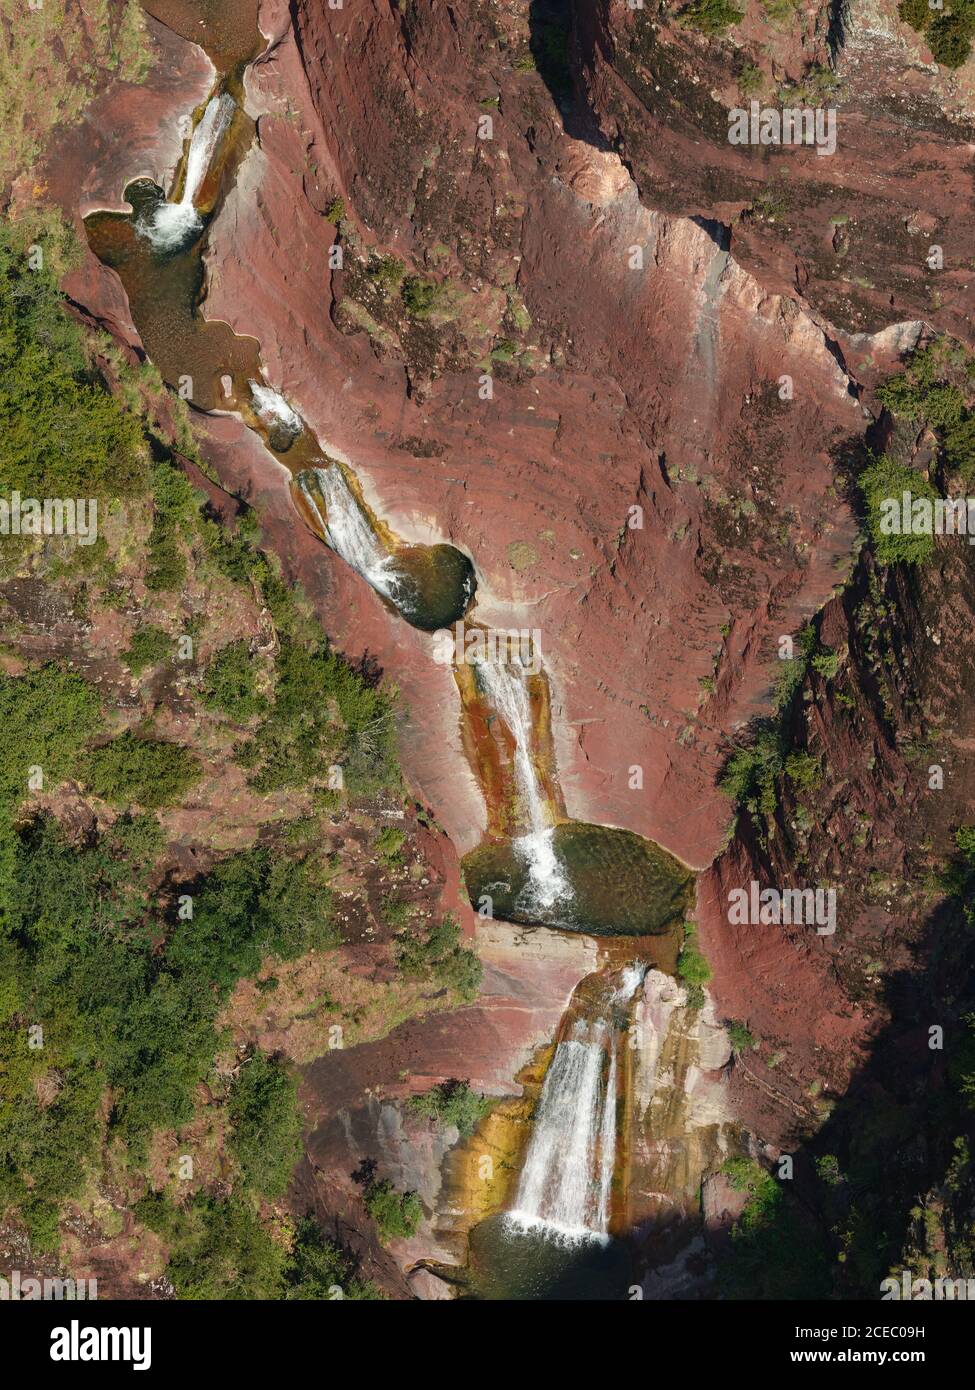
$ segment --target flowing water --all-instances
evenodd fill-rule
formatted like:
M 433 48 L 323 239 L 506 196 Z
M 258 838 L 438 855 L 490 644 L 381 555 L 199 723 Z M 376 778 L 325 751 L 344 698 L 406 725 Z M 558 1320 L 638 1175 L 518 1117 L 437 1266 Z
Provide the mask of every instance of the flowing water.
M 565 905 L 571 898 L 571 885 L 556 855 L 552 819 L 533 759 L 534 729 L 525 668 L 510 663 L 484 662 L 476 666 L 477 680 L 498 715 L 506 725 L 514 745 L 514 775 L 521 804 L 530 828 L 527 835 L 517 837 L 511 842 L 514 853 L 526 866 L 527 878 L 518 895 L 518 907 L 523 916 L 550 912 L 557 903 Z
M 403 602 L 403 581 L 396 571 L 394 558 L 382 545 L 352 492 L 340 467 L 334 463 L 313 470 L 314 486 L 306 473 L 297 479 L 305 497 L 319 519 L 324 535 L 334 550 L 379 593 L 397 606 Z
M 203 219 L 195 203 L 209 171 L 215 162 L 221 143 L 228 132 L 238 108 L 233 98 L 228 92 L 221 92 L 210 99 L 201 118 L 192 133 L 186 164 L 182 195 L 177 202 L 160 201 L 136 223 L 136 230 L 150 241 L 158 252 L 173 252 L 194 241 L 203 227 Z
M 557 1045 L 544 1081 L 509 1223 L 518 1228 L 543 1227 L 552 1236 L 568 1242 L 595 1240 L 605 1243 L 609 1237 L 611 1187 L 616 1164 L 618 1054 L 625 1009 L 644 980 L 645 967 L 630 966 L 606 1000 L 584 1017 L 575 1018 Z
M 473 566 L 464 554 L 450 545 L 420 546 L 398 546 L 391 536 L 387 545 L 380 535 L 380 527 L 356 495 L 342 467 L 334 461 L 324 465 L 319 459 L 319 466 L 298 473 L 294 482 L 309 511 L 315 530 L 366 582 L 414 626 L 428 632 L 448 627 L 465 616 L 472 603 L 477 584 Z
M 624 1300 L 633 1281 L 632 1252 L 626 1240 L 614 1234 L 621 1215 L 614 1217 L 614 1183 L 619 1167 L 619 1133 L 625 1120 L 625 1082 L 628 1030 L 648 966 L 640 961 L 612 973 L 588 977 L 578 989 L 565 1019 L 536 1104 L 532 1127 L 511 1209 L 479 1223 L 469 1235 L 470 1261 L 463 1275 L 469 1297 L 493 1300 Z
M 286 452 L 303 431 L 303 425 L 300 417 L 281 394 L 253 380 L 248 381 L 255 412 L 267 430 L 272 447 L 278 452 Z
M 148 180 L 136 180 L 125 190 L 132 214 L 97 213 L 85 220 L 90 244 L 98 257 L 120 273 L 142 341 L 165 380 L 203 409 L 238 409 L 279 454 L 294 443 L 295 488 L 322 538 L 408 621 L 431 632 L 464 617 L 473 600 L 475 581 L 472 562 L 452 546 L 401 546 L 369 514 L 340 466 L 313 457 L 322 451 L 294 408 L 261 378 L 259 344 L 201 316 L 206 229 L 250 142 L 253 126 L 241 111 L 243 69 L 261 48 L 255 0 L 144 0 L 146 9 L 206 48 L 222 77 L 193 130 L 182 173 L 170 197 Z M 471 1264 L 480 1298 L 623 1298 L 630 1280 L 629 1251 L 610 1234 L 626 1066 L 622 1045 L 628 1014 L 645 970 L 637 965 L 612 978 L 587 1006 L 573 1006 L 564 1022 L 542 1087 L 511 1211 L 482 1222 L 471 1234 Z M 614 936 L 665 933 L 686 902 L 691 875 L 672 856 L 630 832 L 574 822 L 560 822 L 540 776 L 528 672 L 514 664 L 479 667 L 478 687 L 509 735 L 519 815 L 517 833 L 502 843 L 491 842 L 465 857 L 465 877 L 472 899 L 490 893 L 496 915 L 508 920 Z

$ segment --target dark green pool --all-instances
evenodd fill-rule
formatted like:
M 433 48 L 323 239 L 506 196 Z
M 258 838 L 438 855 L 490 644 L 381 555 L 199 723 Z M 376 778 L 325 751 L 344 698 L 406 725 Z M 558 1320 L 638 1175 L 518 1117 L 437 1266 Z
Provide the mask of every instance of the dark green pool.
M 463 866 L 468 893 L 476 909 L 484 894 L 492 899 L 492 915 L 503 920 L 603 935 L 653 935 L 665 933 L 681 916 L 689 895 L 693 875 L 677 859 L 650 841 L 628 831 L 573 821 L 555 827 L 553 846 L 572 891 L 545 909 L 532 900 L 527 865 L 515 841 L 482 845 L 464 857 Z

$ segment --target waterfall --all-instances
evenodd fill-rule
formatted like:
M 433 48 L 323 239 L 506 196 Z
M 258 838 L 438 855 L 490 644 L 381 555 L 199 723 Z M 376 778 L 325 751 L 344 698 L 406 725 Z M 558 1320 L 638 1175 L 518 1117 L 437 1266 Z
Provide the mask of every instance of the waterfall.
M 513 840 L 513 847 L 527 864 L 529 904 L 548 909 L 571 893 L 571 888 L 559 862 L 554 846 L 554 829 L 549 823 L 549 815 L 532 757 L 533 729 L 526 674 L 522 668 L 502 663 L 480 662 L 477 666 L 478 679 L 495 710 L 508 728 L 515 745 L 514 762 L 515 782 L 530 824 L 530 832 Z
M 595 1009 L 595 1018 L 577 1018 L 557 1045 L 543 1084 L 525 1160 L 508 1223 L 518 1230 L 543 1229 L 563 1242 L 608 1241 L 611 1190 L 616 1161 L 618 1051 L 621 1044 L 616 1010 L 630 1002 L 645 977 L 646 966 L 633 966 L 622 972 L 620 984 Z
M 400 607 L 404 599 L 402 578 L 396 573 L 394 560 L 381 545 L 349 486 L 341 469 L 334 463 L 324 468 L 315 468 L 313 475 L 325 507 L 324 514 L 306 474 L 299 475 L 298 481 L 303 495 L 317 517 L 329 543 L 335 551 L 379 593 Z
M 236 104 L 231 96 L 224 92 L 211 98 L 200 121 L 192 132 L 187 160 L 183 192 L 179 202 L 159 202 L 138 228 L 157 249 L 163 251 L 176 250 L 200 231 L 203 224 L 195 205 L 195 199 L 211 165 L 215 154 L 236 110 Z
M 280 393 L 253 380 L 249 380 L 248 384 L 251 392 L 255 412 L 269 431 L 286 437 L 290 443 L 302 433 L 303 426 L 299 416 Z

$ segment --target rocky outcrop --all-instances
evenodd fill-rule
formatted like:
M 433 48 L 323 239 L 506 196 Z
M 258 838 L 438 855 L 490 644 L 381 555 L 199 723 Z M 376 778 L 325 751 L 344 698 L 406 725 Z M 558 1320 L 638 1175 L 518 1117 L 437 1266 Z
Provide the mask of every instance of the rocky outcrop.
M 880 573 L 865 554 L 852 584 L 825 608 L 820 627 L 823 642 L 842 658 L 835 677 L 810 670 L 788 735 L 790 744 L 820 761 L 821 776 L 805 789 L 779 778 L 776 808 L 765 833 L 743 816 L 736 839 L 699 882 L 698 909 L 701 943 L 714 971 L 714 994 L 723 1016 L 745 1022 L 757 1042 L 733 1068 L 735 1111 L 750 1129 L 776 1143 L 817 1128 L 869 1061 L 880 1038 L 914 1027 L 899 986 L 925 968 L 938 933 L 939 877 L 954 851 L 953 831 L 971 819 L 970 791 L 975 745 L 967 641 L 975 605 L 975 588 L 964 539 L 946 538 L 929 566 Z M 729 892 L 754 881 L 765 887 L 815 886 L 836 889 L 836 931 L 819 934 L 815 925 L 735 924 L 729 920 Z
M 710 996 L 700 1008 L 690 1006 L 686 989 L 671 977 L 653 969 L 647 975 L 634 1018 L 629 1103 L 626 1228 L 634 1233 L 645 1263 L 653 1268 L 644 1281 L 644 1297 L 669 1298 L 688 1295 L 706 1272 L 704 1232 L 721 1226 L 720 1213 L 713 1216 L 701 1207 L 701 1185 L 737 1144 L 726 1069 L 732 1054 L 727 1034 L 718 1022 Z
M 301 1093 L 310 1134 L 307 1144 L 309 1164 L 325 1177 L 318 1199 L 334 1214 L 339 1192 L 354 1206 L 362 1200 L 354 1175 L 364 1160 L 374 1162 L 379 1177 L 390 1179 L 399 1190 L 416 1190 L 424 1206 L 424 1219 L 415 1238 L 392 1242 L 391 1251 L 404 1270 L 423 1258 L 456 1265 L 466 1262 L 465 1232 L 475 1220 L 501 1208 L 513 1162 L 524 1139 L 524 1117 L 517 1103 L 523 1089 L 518 1077 L 554 1036 L 577 983 L 597 967 L 597 952 L 592 939 L 538 929 L 521 929 L 499 922 L 479 921 L 475 945 L 485 969 L 479 1000 L 466 1008 L 409 1021 L 377 1042 L 329 1053 L 305 1068 Z M 464 1152 L 457 1153 L 449 1169 L 444 1162 L 458 1144 L 458 1131 L 405 1113 L 402 1100 L 450 1079 L 466 1080 L 476 1092 L 515 1101 L 490 1118 L 477 1140 L 473 1173 L 468 1173 Z M 490 1179 L 477 1175 L 478 1161 L 485 1152 L 494 1158 Z
M 770 291 L 801 296 L 842 334 L 880 331 L 899 319 L 923 318 L 971 343 L 975 301 L 968 252 L 973 233 L 971 146 L 974 105 L 970 78 L 936 68 L 918 35 L 898 19 L 895 0 L 851 0 L 842 6 L 808 8 L 781 26 L 757 4 L 721 39 L 680 26 L 677 4 L 636 10 L 620 0 L 580 0 L 575 6 L 577 56 L 585 93 L 603 136 L 619 150 L 648 205 L 676 214 L 715 217 L 732 228 L 732 253 Z M 812 149 L 730 144 L 728 109 L 747 106 L 752 97 L 762 106 L 829 107 L 836 111 L 836 150 L 826 157 Z M 928 256 L 935 245 L 943 251 L 943 269 L 932 271 Z M 743 96 L 740 75 L 747 66 L 755 76 Z
M 268 379 L 298 405 L 324 445 L 350 460 L 374 509 L 408 540 L 446 539 L 473 556 L 479 575 L 478 619 L 490 624 L 538 627 L 554 698 L 554 735 L 568 815 L 623 826 L 656 839 L 691 864 L 705 865 L 719 844 L 727 810 L 713 787 L 724 738 L 762 706 L 772 641 L 821 606 L 841 576 L 856 527 L 832 486 L 834 452 L 863 426 L 853 391 L 821 329 L 791 301 L 768 292 L 729 255 L 720 227 L 648 211 L 615 155 L 567 135 L 540 76 L 513 69 L 508 57 L 529 35 L 507 10 L 494 33 L 475 7 L 455 26 L 444 4 L 407 8 L 407 20 L 372 0 L 323 17 L 315 7 L 264 5 L 261 22 L 272 41 L 246 82 L 259 134 L 210 236 L 206 312 L 260 338 Z M 354 281 L 328 268 L 335 231 L 324 215 L 337 195 L 345 198 L 347 264 L 373 244 L 456 287 L 462 322 L 496 312 L 496 290 L 504 290 L 521 330 L 515 367 L 496 364 L 493 399 L 479 399 L 479 364 L 429 374 L 430 353 L 396 356 L 383 333 L 341 331 L 333 307 L 356 293 Z M 437 814 L 459 845 L 470 841 L 470 818 L 447 790 Z M 492 140 L 477 140 L 478 117 L 492 112 Z M 645 769 L 642 794 L 628 787 L 633 763 Z

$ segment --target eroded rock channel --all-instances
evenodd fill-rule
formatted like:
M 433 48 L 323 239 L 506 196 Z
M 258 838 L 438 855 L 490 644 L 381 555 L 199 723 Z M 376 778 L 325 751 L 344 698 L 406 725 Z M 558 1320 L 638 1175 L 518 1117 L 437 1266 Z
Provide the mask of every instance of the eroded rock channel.
M 526 981 L 528 995 L 556 991 L 532 1006 L 559 1020 L 546 1047 L 523 1051 L 515 1101 L 502 1100 L 486 1123 L 424 1176 L 432 1213 L 427 1231 L 400 1253 L 405 1266 L 446 1280 L 471 1297 L 623 1297 L 638 1268 L 632 1234 L 676 1181 L 669 1171 L 658 1174 L 648 1209 L 635 1176 L 657 1163 L 646 1147 L 649 1116 L 663 1104 L 668 1118 L 659 1143 L 692 1144 L 701 1116 L 691 1118 L 697 1081 L 673 1074 L 676 1057 L 697 1076 L 703 1064 L 716 1076 L 727 1054 L 703 1040 L 702 1028 L 721 1036 L 707 1010 L 691 1009 L 673 973 L 683 919 L 693 894 L 693 874 L 671 854 L 632 831 L 573 820 L 566 812 L 553 734 L 550 683 L 540 652 L 523 646 L 525 609 L 492 601 L 490 624 L 478 620 L 477 557 L 439 539 L 426 544 L 403 540 L 371 504 L 351 458 L 332 456 L 262 365 L 262 343 L 206 316 L 208 279 L 220 273 L 208 241 L 233 189 L 237 215 L 241 175 L 255 143 L 255 121 L 246 114 L 248 66 L 265 52 L 251 7 L 206 6 L 207 50 L 219 73 L 206 103 L 187 115 L 183 157 L 168 191 L 143 176 L 125 185 L 129 213 L 93 211 L 84 221 L 90 247 L 121 279 L 141 341 L 168 385 L 210 418 L 237 417 L 259 439 L 269 464 L 288 469 L 295 527 L 303 523 L 376 593 L 389 612 L 432 638 L 426 658 L 451 667 L 462 746 L 484 801 L 485 836 L 462 860 L 478 941 L 488 962 L 500 943 L 507 973 L 519 952 L 518 924 L 536 933 L 571 932 L 590 942 L 567 977 Z M 715 1099 L 698 1158 L 678 1182 L 677 1202 L 695 1170 L 718 1151 L 724 1111 Z M 159 17 L 192 39 L 197 6 L 159 6 Z M 482 1060 L 463 1055 L 464 1034 L 453 1068 L 471 1075 Z M 536 940 L 530 950 L 557 963 L 560 954 Z M 320 1130 L 311 1143 L 321 1157 L 332 1141 Z M 477 1153 L 481 1166 L 475 1193 L 469 1159 Z M 492 1148 L 504 1176 L 490 1178 Z M 563 1014 L 572 975 L 581 980 Z M 407 1176 L 418 1159 L 399 1155 Z M 484 994 L 500 991 L 496 971 Z

